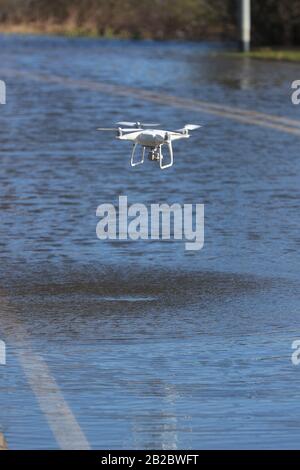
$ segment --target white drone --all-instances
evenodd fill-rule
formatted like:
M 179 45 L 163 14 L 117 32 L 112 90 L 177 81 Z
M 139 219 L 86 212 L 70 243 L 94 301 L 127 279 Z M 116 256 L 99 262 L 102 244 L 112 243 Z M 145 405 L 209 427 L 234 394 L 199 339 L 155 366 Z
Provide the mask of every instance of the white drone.
M 171 167 L 174 161 L 172 143 L 173 140 L 186 139 L 190 137 L 189 131 L 195 130 L 203 126 L 189 124 L 176 131 L 171 131 L 148 129 L 147 128 L 157 127 L 159 124 L 147 124 L 139 122 L 118 122 L 117 125 L 121 127 L 113 128 L 98 128 L 97 131 L 116 131 L 117 133 L 116 138 L 120 140 L 132 141 L 134 145 L 131 157 L 131 166 L 136 166 L 144 163 L 146 149 L 148 152 L 148 157 L 150 161 L 155 161 L 159 162 L 160 168 L 165 169 Z M 169 160 L 167 164 L 163 162 L 164 157 L 162 151 L 163 145 L 167 145 L 169 152 Z M 136 160 L 136 152 L 138 144 L 142 146 L 142 150 L 140 158 Z M 122 126 L 126 126 L 126 128 L 122 128 Z

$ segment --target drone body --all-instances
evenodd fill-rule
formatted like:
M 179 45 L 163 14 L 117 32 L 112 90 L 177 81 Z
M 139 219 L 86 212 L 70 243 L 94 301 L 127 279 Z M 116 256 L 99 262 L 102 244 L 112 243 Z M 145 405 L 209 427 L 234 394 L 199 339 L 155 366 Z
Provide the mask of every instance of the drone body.
M 130 127 L 132 128 L 124 128 L 120 127 L 116 128 L 100 128 L 97 130 L 113 131 L 117 132 L 116 139 L 130 141 L 133 143 L 133 149 L 131 157 L 131 166 L 136 166 L 144 163 L 146 150 L 147 151 L 149 160 L 159 162 L 160 168 L 165 169 L 173 166 L 174 160 L 172 143 L 174 140 L 185 139 L 190 137 L 189 131 L 202 127 L 197 125 L 187 125 L 183 128 L 176 131 L 172 131 L 148 129 L 146 128 L 156 127 L 158 124 L 143 124 L 139 122 L 135 123 L 129 122 L 119 122 L 117 125 Z M 162 152 L 163 145 L 167 145 L 169 156 L 167 163 L 164 163 L 164 156 Z M 140 158 L 136 158 L 138 145 L 142 147 Z

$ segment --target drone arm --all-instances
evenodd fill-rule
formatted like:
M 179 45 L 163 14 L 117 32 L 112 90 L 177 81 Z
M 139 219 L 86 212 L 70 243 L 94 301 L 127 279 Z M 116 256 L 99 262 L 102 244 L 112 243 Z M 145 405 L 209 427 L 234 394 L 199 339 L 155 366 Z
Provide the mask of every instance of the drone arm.
M 132 132 L 132 130 L 126 130 L 122 129 L 122 132 L 128 132 L 125 134 L 120 135 L 122 136 L 117 136 L 117 139 L 121 140 L 134 141 L 139 136 L 142 131 L 136 131 Z
M 190 134 L 186 133 L 172 132 L 170 133 L 169 133 L 171 141 L 176 140 L 185 139 L 190 138 Z

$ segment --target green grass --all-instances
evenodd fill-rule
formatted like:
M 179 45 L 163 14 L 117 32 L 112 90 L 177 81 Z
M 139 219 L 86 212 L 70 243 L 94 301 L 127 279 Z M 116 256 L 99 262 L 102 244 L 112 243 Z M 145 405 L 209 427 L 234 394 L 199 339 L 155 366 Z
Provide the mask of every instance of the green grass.
M 237 52 L 227 54 L 233 57 L 248 57 L 256 59 L 264 60 L 281 61 L 296 62 L 300 62 L 300 50 L 296 49 L 285 50 L 285 49 L 280 50 L 276 49 L 266 48 L 257 49 L 252 51 L 248 53 L 241 53 Z

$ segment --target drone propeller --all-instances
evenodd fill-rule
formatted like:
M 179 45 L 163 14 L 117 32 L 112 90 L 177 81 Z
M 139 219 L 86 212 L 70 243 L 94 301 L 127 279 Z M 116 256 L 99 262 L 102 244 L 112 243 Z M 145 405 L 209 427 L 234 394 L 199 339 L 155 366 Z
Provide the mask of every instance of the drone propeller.
M 129 129 L 123 128 L 98 128 L 95 130 L 100 131 L 112 131 L 116 132 L 120 130 L 123 132 L 133 132 L 136 130 L 133 128 L 127 128 Z
M 188 124 L 184 126 L 184 128 L 178 130 L 177 132 L 183 132 L 187 130 L 188 131 L 196 130 L 197 129 L 202 127 L 204 126 L 198 125 Z
M 154 123 L 149 123 L 133 122 L 124 121 L 116 123 L 122 126 L 135 127 L 139 128 L 144 127 L 156 127 L 160 124 Z
M 98 128 L 95 130 L 100 131 L 116 131 L 119 129 L 115 128 Z

